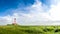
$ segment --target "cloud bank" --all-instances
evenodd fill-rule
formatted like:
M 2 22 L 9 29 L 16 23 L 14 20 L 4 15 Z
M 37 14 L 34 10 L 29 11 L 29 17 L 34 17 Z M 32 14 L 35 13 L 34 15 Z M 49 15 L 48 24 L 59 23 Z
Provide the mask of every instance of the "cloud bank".
M 58 0 L 53 0 L 55 2 L 52 2 L 52 0 L 51 0 L 51 3 L 50 8 L 46 5 L 44 4 L 42 4 L 42 2 L 38 0 L 36 0 L 34 4 L 30 6 L 28 6 L 24 8 L 23 9 L 30 12 L 26 13 L 23 13 L 24 11 L 20 9 L 19 5 L 18 4 L 18 8 L 10 10 L 10 9 L 6 11 L 10 11 L 14 12 L 12 16 L 8 15 L 3 17 L 0 17 L 1 19 L 0 20 L 0 24 L 11 24 L 12 23 L 14 18 L 18 19 L 16 20 L 18 24 L 23 25 L 52 25 L 50 24 L 55 25 L 56 25 L 55 22 L 56 21 L 60 21 L 60 9 L 59 11 L 60 7 L 60 1 Z M 51 22 L 54 21 L 54 23 Z M 59 1 L 59 2 L 58 3 L 58 1 Z M 57 22 L 57 24 L 58 24 L 58 23 Z

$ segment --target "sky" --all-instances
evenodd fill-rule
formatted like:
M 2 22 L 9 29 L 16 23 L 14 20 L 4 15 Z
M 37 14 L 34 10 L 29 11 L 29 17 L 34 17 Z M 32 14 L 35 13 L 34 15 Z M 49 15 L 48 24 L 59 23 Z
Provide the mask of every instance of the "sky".
M 60 25 L 59 21 L 60 23 L 60 0 L 0 0 L 0 25 L 10 24 L 13 23 L 14 18 L 16 18 L 16 20 L 17 24 L 24 25 Z

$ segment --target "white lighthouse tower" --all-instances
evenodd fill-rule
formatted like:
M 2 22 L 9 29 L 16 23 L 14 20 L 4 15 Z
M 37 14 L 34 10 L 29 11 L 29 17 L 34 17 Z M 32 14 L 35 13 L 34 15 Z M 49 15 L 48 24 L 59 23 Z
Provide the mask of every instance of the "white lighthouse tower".
M 15 25 L 16 25 L 16 19 L 15 17 L 12 24 Z

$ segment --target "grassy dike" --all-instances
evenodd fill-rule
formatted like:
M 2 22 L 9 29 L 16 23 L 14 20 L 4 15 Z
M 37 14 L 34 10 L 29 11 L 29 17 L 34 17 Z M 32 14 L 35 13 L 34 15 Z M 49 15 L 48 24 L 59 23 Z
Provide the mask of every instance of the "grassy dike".
M 4 26 L 0 26 L 0 34 L 60 34 L 60 26 L 26 26 L 14 25 L 6 25 Z

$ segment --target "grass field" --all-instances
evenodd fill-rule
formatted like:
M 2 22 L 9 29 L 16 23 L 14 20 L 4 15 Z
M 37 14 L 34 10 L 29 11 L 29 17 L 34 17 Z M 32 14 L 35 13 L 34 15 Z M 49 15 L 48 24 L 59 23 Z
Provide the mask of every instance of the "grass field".
M 14 25 L 6 25 L 4 26 L 0 26 L 0 34 L 60 34 L 60 26 L 26 26 Z

